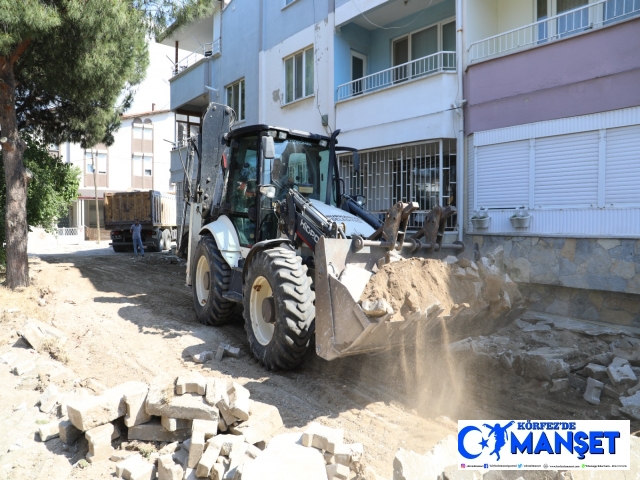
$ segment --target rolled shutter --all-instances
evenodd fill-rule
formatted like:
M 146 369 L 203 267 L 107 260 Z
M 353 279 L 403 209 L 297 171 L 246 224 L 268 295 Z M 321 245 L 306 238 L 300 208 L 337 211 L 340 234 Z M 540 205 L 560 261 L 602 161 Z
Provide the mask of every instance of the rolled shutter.
M 528 206 L 529 202 L 529 140 L 477 147 L 476 161 L 477 169 L 477 206 L 487 208 L 516 208 L 522 206 Z
M 599 131 L 541 138 L 536 140 L 535 149 L 535 167 L 534 204 L 536 208 L 543 207 L 582 207 L 597 206 L 598 192 Z
M 640 204 L 640 125 L 608 129 L 606 135 L 605 185 L 605 206 L 613 206 L 635 204 Z

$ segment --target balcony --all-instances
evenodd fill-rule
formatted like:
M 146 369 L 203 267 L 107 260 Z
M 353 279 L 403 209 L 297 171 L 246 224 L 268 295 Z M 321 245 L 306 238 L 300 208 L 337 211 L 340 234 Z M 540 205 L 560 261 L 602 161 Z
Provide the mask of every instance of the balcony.
M 405 63 L 370 75 L 365 76 L 338 86 L 337 91 L 337 100 L 342 101 L 362 95 L 402 85 L 406 82 L 417 80 L 429 76 L 445 72 L 456 73 L 456 52 L 440 52 Z
M 596 29 L 623 20 L 640 15 L 640 1 L 634 0 L 601 0 L 596 2 L 520 27 L 471 43 L 468 50 L 468 60 L 470 64 L 546 44 L 574 35 Z
M 221 39 L 219 38 L 212 42 L 206 43 L 199 48 L 172 65 L 172 75 L 176 75 L 186 70 L 204 58 L 216 58 L 221 55 Z

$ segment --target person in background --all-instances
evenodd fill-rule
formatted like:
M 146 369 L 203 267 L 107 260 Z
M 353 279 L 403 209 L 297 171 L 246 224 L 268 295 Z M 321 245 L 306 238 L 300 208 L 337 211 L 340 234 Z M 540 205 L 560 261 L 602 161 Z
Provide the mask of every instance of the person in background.
M 137 250 L 139 246 L 141 254 L 144 258 L 144 251 L 142 242 L 141 237 L 141 232 L 142 226 L 139 222 L 138 218 L 134 218 L 134 224 L 131 226 L 130 231 L 132 234 L 133 243 L 134 251 L 134 255 L 137 255 Z

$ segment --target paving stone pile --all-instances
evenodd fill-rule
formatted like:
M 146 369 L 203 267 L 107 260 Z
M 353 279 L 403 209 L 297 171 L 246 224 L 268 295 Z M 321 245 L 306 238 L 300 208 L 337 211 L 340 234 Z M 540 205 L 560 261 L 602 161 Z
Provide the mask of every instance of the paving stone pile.
M 491 336 L 472 338 L 453 343 L 449 348 L 453 355 L 479 357 L 499 363 L 505 369 L 527 379 L 539 382 L 539 386 L 552 394 L 573 389 L 581 394 L 586 402 L 599 406 L 605 396 L 610 404 L 610 418 L 640 420 L 640 329 L 587 322 L 560 316 L 528 312 L 515 321 L 514 325 Z

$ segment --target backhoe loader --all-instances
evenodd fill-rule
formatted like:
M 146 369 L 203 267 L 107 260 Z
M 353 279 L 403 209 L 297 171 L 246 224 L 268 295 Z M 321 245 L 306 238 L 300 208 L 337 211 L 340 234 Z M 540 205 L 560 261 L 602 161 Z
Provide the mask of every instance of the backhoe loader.
M 359 170 L 359 155 L 355 149 L 338 145 L 338 129 L 330 137 L 263 124 L 231 129 L 235 112 L 228 106 L 212 103 L 204 115 L 201 135 L 191 138 L 185 163 L 185 212 L 183 229 L 188 255 L 186 284 L 191 285 L 195 311 L 200 323 L 217 326 L 232 322 L 241 304 L 246 332 L 252 353 L 268 369 L 293 369 L 301 364 L 314 336 L 316 353 L 326 360 L 357 354 L 385 350 L 395 345 L 410 344 L 437 324 L 459 318 L 458 330 L 464 337 L 467 326 L 482 323 L 483 316 L 494 319 L 481 332 L 498 329 L 514 317 L 514 298 L 518 295 L 511 282 L 511 295 L 493 292 L 489 302 L 458 303 L 446 313 L 440 307 L 391 321 L 390 312 L 377 313 L 366 308 L 360 297 L 371 278 L 388 263 L 432 255 L 443 250 L 458 255 L 465 249 L 461 242 L 442 243 L 447 218 L 456 213 L 453 207 L 435 207 L 429 212 L 422 228 L 410 236 L 407 232 L 408 220 L 419 204 L 411 202 L 399 202 L 391 206 L 383 219 L 364 209 L 362 198 L 346 194 L 339 176 L 338 152 L 353 154 L 354 170 Z M 481 274 L 499 276 L 494 265 L 478 262 Z M 480 284 L 475 295 L 480 300 L 486 289 Z

